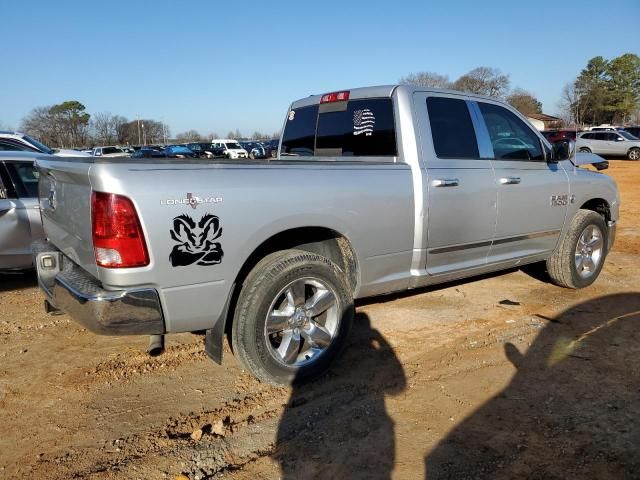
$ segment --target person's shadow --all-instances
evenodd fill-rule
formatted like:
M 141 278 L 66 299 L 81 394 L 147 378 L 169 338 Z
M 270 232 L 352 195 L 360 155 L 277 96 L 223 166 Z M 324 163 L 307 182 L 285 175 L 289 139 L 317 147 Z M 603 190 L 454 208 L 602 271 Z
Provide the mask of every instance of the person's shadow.
M 640 293 L 630 293 L 605 296 L 582 303 L 568 310 L 556 318 L 552 318 L 524 355 L 511 343 L 505 344 L 505 355 L 518 370 L 507 387 L 461 423 L 428 454 L 425 460 L 425 476 L 427 480 L 444 479 L 613 479 L 640 478 Z
M 294 479 L 389 479 L 395 463 L 395 448 L 394 425 L 385 408 L 385 394 L 400 394 L 406 387 L 406 378 L 401 365 L 392 348 L 380 333 L 371 327 L 367 314 L 358 313 L 347 347 L 326 376 L 312 383 L 299 385 L 294 382 L 293 391 L 279 424 L 274 458 L 280 463 L 283 480 Z

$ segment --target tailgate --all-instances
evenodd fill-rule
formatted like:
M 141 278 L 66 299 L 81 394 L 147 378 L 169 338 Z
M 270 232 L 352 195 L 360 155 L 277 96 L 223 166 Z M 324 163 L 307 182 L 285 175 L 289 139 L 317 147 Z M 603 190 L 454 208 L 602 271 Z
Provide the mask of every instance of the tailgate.
M 89 173 L 93 163 L 93 159 L 47 158 L 38 158 L 36 165 L 40 172 L 39 188 L 40 206 L 44 230 L 47 238 L 69 258 L 94 276 L 98 277 L 92 242 L 91 217 L 90 205 L 91 201 L 91 187 L 89 179 Z

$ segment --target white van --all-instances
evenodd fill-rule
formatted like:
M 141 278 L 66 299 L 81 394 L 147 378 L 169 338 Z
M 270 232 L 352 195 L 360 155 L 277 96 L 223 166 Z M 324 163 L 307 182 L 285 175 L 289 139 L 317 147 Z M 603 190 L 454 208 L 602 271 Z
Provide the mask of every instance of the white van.
M 248 153 L 236 140 L 230 139 L 213 139 L 212 144 L 216 147 L 222 149 L 224 155 L 228 158 L 233 159 L 244 158 L 248 158 Z

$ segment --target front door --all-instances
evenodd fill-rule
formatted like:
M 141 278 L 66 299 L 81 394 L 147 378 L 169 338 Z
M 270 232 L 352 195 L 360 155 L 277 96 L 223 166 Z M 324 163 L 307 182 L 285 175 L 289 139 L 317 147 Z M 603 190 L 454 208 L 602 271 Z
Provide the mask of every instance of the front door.
M 439 275 L 485 266 L 494 231 L 496 215 L 496 188 L 490 160 L 482 157 L 475 134 L 474 123 L 466 97 L 462 95 L 419 92 L 414 95 L 414 106 L 419 122 L 419 136 L 426 181 L 427 253 L 426 270 L 431 275 Z M 420 114 L 426 110 L 428 115 Z
M 484 122 L 494 151 L 492 162 L 495 174 L 497 191 L 497 217 L 495 234 L 488 260 L 489 264 L 517 258 L 522 258 L 552 251 L 556 245 L 565 220 L 568 205 L 571 201 L 568 178 L 563 168 L 558 164 L 547 164 L 540 137 L 517 115 L 501 105 L 485 102 L 477 102 L 477 109 Z

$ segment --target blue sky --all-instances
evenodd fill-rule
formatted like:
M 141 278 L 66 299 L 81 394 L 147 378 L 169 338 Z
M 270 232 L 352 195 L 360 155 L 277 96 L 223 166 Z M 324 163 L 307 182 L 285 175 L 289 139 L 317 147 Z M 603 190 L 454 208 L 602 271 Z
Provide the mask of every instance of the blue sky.
M 393 83 L 409 73 L 426 70 L 448 75 L 452 80 L 476 66 L 495 67 L 510 75 L 511 86 L 528 89 L 542 101 L 545 113 L 555 114 L 563 85 L 575 78 L 590 58 L 599 55 L 609 59 L 627 52 L 640 54 L 639 30 L 640 0 L 596 1 L 401 1 L 232 1 L 104 1 L 46 1 L 4 2 L 1 11 L 4 55 L 0 78 L 0 126 L 18 128 L 20 121 L 32 108 L 73 99 L 81 101 L 90 113 L 109 112 L 134 119 L 137 115 L 166 122 L 174 134 L 190 129 L 223 134 L 238 127 L 246 136 L 256 130 L 272 133 L 280 129 L 289 103 L 297 98 L 344 88 Z

